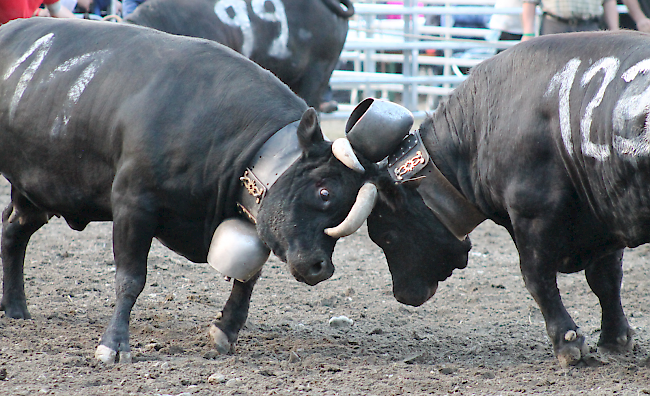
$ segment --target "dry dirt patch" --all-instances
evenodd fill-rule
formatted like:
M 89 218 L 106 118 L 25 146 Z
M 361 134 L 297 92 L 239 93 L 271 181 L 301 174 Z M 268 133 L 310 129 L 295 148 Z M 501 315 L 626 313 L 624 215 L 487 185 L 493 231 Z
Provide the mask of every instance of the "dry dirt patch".
M 554 359 L 539 310 L 522 284 L 516 251 L 506 232 L 488 221 L 471 234 L 474 246 L 467 269 L 455 273 L 429 302 L 417 308 L 400 305 L 392 297 L 390 276 L 381 251 L 370 241 L 364 229 L 338 243 L 334 259 L 337 269 L 333 278 L 312 288 L 295 281 L 280 261 L 273 257 L 266 265 L 252 298 L 250 319 L 240 335 L 235 356 L 217 356 L 211 348 L 206 333 L 209 323 L 226 301 L 231 287 L 207 264 L 192 264 L 155 242 L 150 253 L 147 285 L 134 308 L 131 323 L 131 343 L 136 361 L 130 365 L 103 366 L 93 359 L 94 350 L 111 314 L 114 297 L 110 223 L 93 223 L 83 232 L 71 231 L 62 219 L 54 219 L 31 238 L 25 267 L 26 289 L 33 320 L 0 319 L 0 379 L 0 395 L 374 395 L 475 394 L 482 395 L 551 394 L 627 395 L 650 394 L 650 369 L 646 364 L 650 342 L 650 269 L 647 246 L 626 252 L 623 305 L 635 330 L 638 347 L 627 356 L 600 356 L 605 365 L 562 370 Z M 600 324 L 600 309 L 582 274 L 562 276 L 559 282 L 567 308 L 588 335 L 591 347 L 597 340 Z M 351 327 L 331 328 L 328 319 L 342 314 L 355 321 Z M 9 185 L 0 179 L 0 206 L 5 207 L 9 199 Z

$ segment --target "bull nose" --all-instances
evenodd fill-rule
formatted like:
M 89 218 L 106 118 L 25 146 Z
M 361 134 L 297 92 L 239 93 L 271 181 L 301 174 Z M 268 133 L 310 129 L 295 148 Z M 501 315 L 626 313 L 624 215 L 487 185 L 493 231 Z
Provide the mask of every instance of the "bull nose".
M 397 301 L 403 304 L 417 307 L 429 300 L 436 292 L 438 284 L 436 283 L 435 285 L 431 286 L 416 287 L 415 283 L 404 287 L 397 288 L 394 284 L 393 293 Z
M 331 262 L 327 260 L 319 260 L 311 265 L 308 269 L 304 276 L 305 283 L 311 286 L 315 285 L 320 282 L 329 278 L 334 274 L 334 268 Z

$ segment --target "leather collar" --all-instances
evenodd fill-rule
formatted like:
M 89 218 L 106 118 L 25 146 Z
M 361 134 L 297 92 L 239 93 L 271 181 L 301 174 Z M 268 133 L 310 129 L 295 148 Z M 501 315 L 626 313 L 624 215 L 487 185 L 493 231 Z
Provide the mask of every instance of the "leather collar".
M 425 203 L 448 230 L 460 240 L 464 240 L 473 229 L 487 218 L 477 207 L 466 199 L 444 176 L 431 159 L 418 131 L 415 131 L 407 136 L 394 153 L 389 156 L 388 169 L 391 176 L 397 183 L 418 182 L 417 190 Z
M 299 120 L 284 127 L 271 136 L 258 151 L 240 179 L 243 186 L 237 204 L 238 208 L 249 220 L 255 224 L 259 209 L 269 189 L 302 154 L 297 135 L 297 129 L 300 122 Z

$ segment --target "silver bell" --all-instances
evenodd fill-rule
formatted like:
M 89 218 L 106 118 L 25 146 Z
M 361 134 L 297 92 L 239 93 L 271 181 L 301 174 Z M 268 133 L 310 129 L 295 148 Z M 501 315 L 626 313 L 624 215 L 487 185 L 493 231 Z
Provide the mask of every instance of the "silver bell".
M 213 235 L 207 259 L 209 264 L 223 275 L 236 279 L 242 282 L 246 282 L 262 268 L 270 254 L 270 250 L 259 238 L 255 226 L 247 221 L 237 218 L 232 218 L 224 221 L 218 226 Z

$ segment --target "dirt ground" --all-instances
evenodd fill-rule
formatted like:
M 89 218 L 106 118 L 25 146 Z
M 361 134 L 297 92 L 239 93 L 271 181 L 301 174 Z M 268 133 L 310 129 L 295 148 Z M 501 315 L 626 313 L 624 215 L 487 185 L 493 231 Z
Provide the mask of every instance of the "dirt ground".
M 637 348 L 627 356 L 596 356 L 594 365 L 562 370 L 553 356 L 539 309 L 524 288 L 513 243 L 504 230 L 487 221 L 470 235 L 474 244 L 468 267 L 442 283 L 432 300 L 417 308 L 401 305 L 392 296 L 390 275 L 381 251 L 371 242 L 364 229 L 338 243 L 333 260 L 337 268 L 334 277 L 312 288 L 294 280 L 284 264 L 274 257 L 266 264 L 252 299 L 249 321 L 240 334 L 235 355 L 217 356 L 207 338 L 207 328 L 230 294 L 230 285 L 206 264 L 192 264 L 155 241 L 149 257 L 147 285 L 133 310 L 130 329 L 134 364 L 106 366 L 95 361 L 93 353 L 112 312 L 114 267 L 111 246 L 111 223 L 93 223 L 83 233 L 70 230 L 62 219 L 54 219 L 32 238 L 25 264 L 26 291 L 33 320 L 0 319 L 0 388 L 0 395 L 380 395 L 471 394 L 484 395 L 542 394 L 636 395 L 650 393 L 650 369 L 646 363 L 650 346 L 650 280 L 649 247 L 642 247 L 626 252 L 623 303 L 632 326 L 636 329 Z M 593 350 L 599 333 L 600 309 L 582 274 L 562 276 L 559 282 L 567 308 L 588 335 Z M 328 319 L 341 314 L 353 319 L 353 326 L 337 329 L 329 326 Z M 9 199 L 9 183 L 0 179 L 0 206 L 5 207 Z

